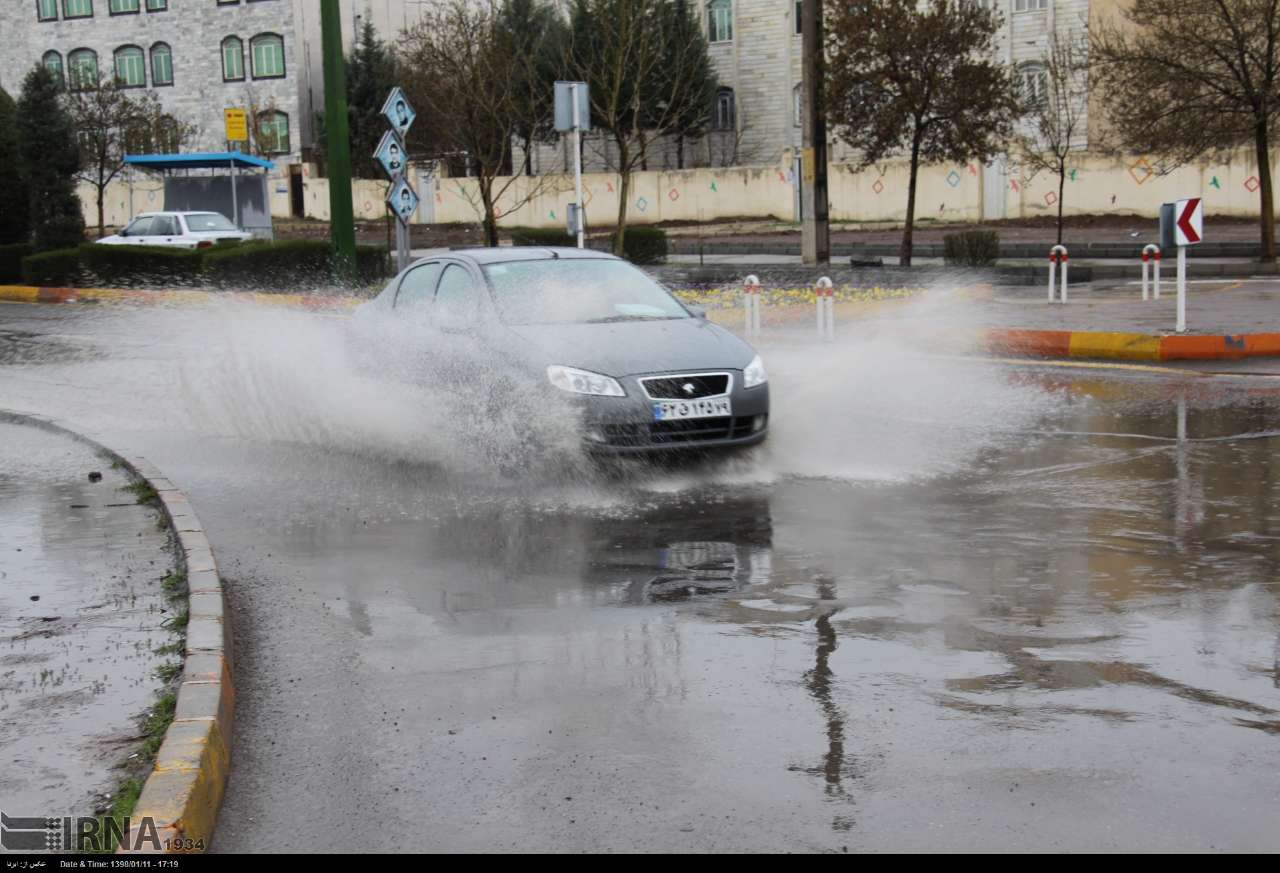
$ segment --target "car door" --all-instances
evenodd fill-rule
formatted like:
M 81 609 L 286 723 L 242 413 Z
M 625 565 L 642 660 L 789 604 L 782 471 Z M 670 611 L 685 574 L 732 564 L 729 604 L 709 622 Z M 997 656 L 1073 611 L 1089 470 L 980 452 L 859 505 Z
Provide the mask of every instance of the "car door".
M 135 245 L 141 245 L 147 239 L 155 216 L 143 216 L 136 219 L 124 228 L 120 234 L 125 240 L 126 244 Z
M 399 381 L 421 384 L 434 382 L 436 366 L 430 326 L 430 313 L 442 264 L 436 260 L 414 265 L 401 276 L 390 298 L 389 308 L 383 310 L 384 316 L 370 319 L 367 324 L 363 343 L 377 360 L 379 368 L 388 376 Z
M 432 355 L 437 376 L 447 387 L 457 392 L 470 393 L 476 389 L 492 369 L 492 364 L 481 341 L 482 295 L 479 283 L 468 268 L 460 262 L 444 262 L 430 311 L 430 321 L 433 346 Z
M 183 245 L 182 232 L 176 216 L 163 214 L 155 216 L 150 227 L 147 244 L 172 247 Z

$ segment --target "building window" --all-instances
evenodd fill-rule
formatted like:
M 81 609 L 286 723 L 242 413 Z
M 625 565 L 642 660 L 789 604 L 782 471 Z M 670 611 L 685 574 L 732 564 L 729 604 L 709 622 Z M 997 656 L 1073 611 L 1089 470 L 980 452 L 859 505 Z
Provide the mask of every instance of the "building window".
M 140 7 L 139 0 L 110 0 L 109 5 L 109 12 L 112 15 L 129 14 L 138 14 Z
M 62 56 L 56 51 L 50 50 L 43 55 L 41 63 L 47 69 L 55 76 L 60 85 L 65 85 Z
M 796 0 L 794 7 L 794 35 L 801 35 L 803 31 L 803 5 L 802 0 Z
M 793 108 L 793 122 L 796 127 L 802 126 L 803 122 L 803 87 L 802 83 L 798 83 L 793 88 L 792 96 Z
M 151 127 L 143 119 L 126 125 L 123 132 L 125 154 L 150 154 L 153 150 L 153 139 Z
M 708 17 L 709 41 L 714 43 L 732 41 L 732 22 L 733 16 L 731 0 L 712 0 L 707 5 Z
M 1014 0 L 1014 12 L 1042 11 L 1048 9 L 1048 0 Z
M 167 11 L 168 7 L 168 4 L 167 0 L 147 0 L 146 5 L 147 12 L 156 12 Z
M 239 5 L 239 0 L 218 0 L 218 5 Z
M 114 53 L 116 78 L 120 86 L 130 88 L 146 86 L 146 74 L 143 50 L 137 46 L 124 46 L 117 49 Z
M 222 51 L 223 77 L 224 81 L 236 81 L 245 79 L 243 49 L 243 43 L 238 37 L 230 36 L 222 40 Z
M 152 82 L 153 86 L 173 85 L 173 76 L 172 55 L 170 45 L 159 41 L 150 48 Z
M 266 154 L 286 154 L 290 152 L 289 127 L 288 115 L 284 112 L 273 110 L 257 113 L 256 120 L 257 139 L 260 151 Z
M 255 36 L 250 40 L 251 66 L 252 77 L 256 79 L 265 78 L 280 78 L 285 76 L 284 45 L 282 37 L 275 34 L 266 33 Z
M 37 0 L 37 15 L 39 21 L 50 21 L 57 20 L 58 15 L 57 10 L 57 0 Z
M 1031 106 L 1036 107 L 1044 107 L 1048 100 L 1048 81 L 1045 66 L 1038 64 L 1025 64 L 1018 68 L 1016 81 L 1019 92 L 1019 96 Z
M 713 123 L 716 130 L 727 131 L 736 129 L 736 110 L 734 93 L 732 89 L 722 87 L 717 93 Z
M 76 18 L 84 18 L 93 16 L 93 5 L 92 0 L 63 0 L 63 17 L 67 19 Z
M 96 87 L 99 82 L 98 66 L 96 53 L 89 49 L 77 49 L 68 54 L 67 63 L 69 83 L 71 90 L 79 90 Z

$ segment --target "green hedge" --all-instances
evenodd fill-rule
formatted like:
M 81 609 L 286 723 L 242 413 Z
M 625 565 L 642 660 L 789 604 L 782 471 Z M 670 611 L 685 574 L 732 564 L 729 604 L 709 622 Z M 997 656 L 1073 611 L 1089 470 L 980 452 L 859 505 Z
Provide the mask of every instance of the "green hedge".
M 22 260 L 34 252 L 34 245 L 27 243 L 0 245 L 0 284 L 13 284 L 22 280 Z
M 86 275 L 86 281 L 93 285 L 109 287 L 120 286 L 188 286 L 200 284 L 204 250 L 154 246 L 86 244 L 80 247 L 80 263 Z
M 82 273 L 80 261 L 80 251 L 77 247 L 48 251 L 23 257 L 21 270 L 23 283 L 27 285 L 49 287 L 74 287 L 82 284 Z
M 206 250 L 203 264 L 203 278 L 206 283 L 221 287 L 246 287 L 285 291 L 295 290 L 301 285 L 323 284 L 332 281 L 330 251 L 330 243 L 319 240 L 294 240 L 281 242 L 250 242 L 222 249 Z M 356 246 L 356 263 L 357 281 L 364 283 L 384 278 L 388 274 L 389 262 L 387 250 L 381 246 Z
M 627 228 L 624 235 L 623 257 L 636 264 L 656 264 L 664 262 L 668 253 L 668 240 L 664 230 L 656 227 L 640 226 Z M 616 244 L 616 233 L 611 238 L 611 247 Z
M 999 256 L 999 237 L 995 231 L 970 230 L 955 234 L 948 234 L 943 237 L 945 262 L 950 265 L 967 266 L 990 266 L 995 264 Z
M 330 265 L 330 243 L 319 239 L 276 242 L 253 242 L 200 249 L 179 249 L 166 247 L 87 244 L 80 247 L 22 256 L 20 274 L 26 284 L 59 287 L 211 286 L 225 288 L 248 288 L 287 292 L 333 281 Z M 370 284 L 386 277 L 390 269 L 387 249 L 375 246 L 357 246 L 356 257 L 357 283 Z
M 510 232 L 513 244 L 517 246 L 577 247 L 576 235 L 572 235 L 560 228 L 515 228 Z

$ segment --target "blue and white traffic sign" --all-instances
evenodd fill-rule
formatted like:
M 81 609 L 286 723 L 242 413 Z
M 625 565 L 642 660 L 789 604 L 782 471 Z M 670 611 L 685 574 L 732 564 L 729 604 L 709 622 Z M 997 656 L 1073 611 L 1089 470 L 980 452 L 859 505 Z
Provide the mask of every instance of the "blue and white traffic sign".
M 402 138 L 406 135 L 416 118 L 416 113 L 408 101 L 402 89 L 398 86 L 392 89 L 382 108 L 382 114 Z
M 386 201 L 402 224 L 408 225 L 419 204 L 419 198 L 416 192 L 406 179 L 400 178 L 392 186 Z

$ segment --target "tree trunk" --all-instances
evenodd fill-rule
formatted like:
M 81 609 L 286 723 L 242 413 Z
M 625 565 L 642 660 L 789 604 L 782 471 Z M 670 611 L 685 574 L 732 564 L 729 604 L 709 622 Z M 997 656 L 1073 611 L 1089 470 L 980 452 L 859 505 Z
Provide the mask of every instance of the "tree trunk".
M 484 215 L 483 223 L 486 242 L 487 247 L 498 247 L 498 237 L 495 212 L 491 188 L 482 175 L 478 186 L 481 196 Z
M 900 265 L 905 266 L 911 266 L 913 243 L 913 229 L 916 193 L 919 160 L 920 138 L 918 133 L 912 145 L 909 173 L 908 200 L 902 240 L 900 250 Z
M 677 169 L 684 169 L 684 134 L 677 134 L 676 142 L 677 162 Z
M 1062 245 L 1063 241 L 1063 212 L 1064 204 L 1063 200 L 1064 196 L 1066 172 L 1065 164 L 1059 165 L 1059 181 L 1057 203 L 1057 233 L 1056 244 Z
M 104 235 L 104 207 L 105 185 L 101 185 L 97 187 L 97 225 L 98 239 L 102 239 Z
M 532 138 L 529 136 L 524 137 L 524 163 L 523 168 L 525 176 L 532 176 L 531 159 Z
M 629 151 L 626 146 L 625 141 L 620 139 L 618 143 L 619 153 L 619 167 L 618 210 L 616 231 L 614 239 L 613 250 L 614 255 L 621 257 L 624 251 L 624 241 L 631 176 L 631 169 L 629 159 Z
M 1269 153 L 1269 138 L 1267 128 L 1264 123 L 1256 129 L 1255 141 L 1257 153 L 1260 203 L 1261 260 L 1271 262 L 1275 261 L 1276 257 L 1275 211 L 1273 185 Z

